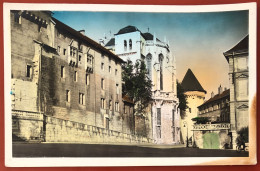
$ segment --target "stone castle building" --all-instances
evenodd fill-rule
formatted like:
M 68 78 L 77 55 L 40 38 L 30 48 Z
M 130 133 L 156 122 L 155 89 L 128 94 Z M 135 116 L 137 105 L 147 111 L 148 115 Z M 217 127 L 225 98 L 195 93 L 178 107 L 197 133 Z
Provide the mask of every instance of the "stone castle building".
M 239 43 L 229 50 L 224 53 L 225 59 L 226 57 L 228 64 L 229 62 L 229 74 L 230 96 L 230 120 L 232 136 L 232 140 L 233 148 L 237 147 L 236 146 L 237 131 L 244 127 L 248 127 L 249 123 L 249 110 L 248 105 L 249 85 L 248 87 L 249 81 L 249 76 L 248 63 L 249 53 L 248 49 L 249 39 L 249 35 L 246 36 L 246 37 L 242 39 Z
M 184 112 L 184 116 L 181 120 L 181 125 L 182 141 L 188 146 L 192 144 L 194 140 L 193 127 L 194 123 L 192 119 L 198 116 L 198 109 L 197 107 L 204 103 L 205 96 L 206 92 L 199 82 L 196 77 L 191 70 L 192 69 L 188 69 L 181 83 L 181 85 L 184 90 L 184 92 L 187 97 L 188 108 Z
M 11 11 L 11 70 L 12 84 L 11 88 L 12 102 L 13 126 L 13 135 L 29 140 L 32 139 L 41 139 L 41 141 L 81 141 L 85 142 L 94 137 L 97 142 L 101 142 L 105 141 L 105 136 L 111 142 L 121 139 L 127 142 L 136 140 L 132 133 L 134 132 L 133 117 L 133 107 L 132 102 L 122 97 L 122 90 L 121 67 L 122 59 L 96 42 L 84 35 L 84 31 L 77 31 L 59 21 L 52 17 L 52 13 L 48 11 Z M 66 134 L 74 130 L 73 134 Z
M 152 90 L 152 103 L 150 107 L 147 111 L 148 115 L 144 118 L 148 124 L 146 126 L 149 136 L 153 138 L 158 144 L 175 144 L 180 142 L 180 127 L 179 125 L 180 117 L 178 109 L 178 102 L 176 86 L 176 70 L 175 59 L 171 52 L 169 45 L 166 41 L 162 41 L 157 38 L 155 34 L 153 35 L 148 32 L 143 34 L 140 30 L 133 26 L 128 26 L 121 29 L 116 33 L 114 38 L 110 39 L 106 44 L 105 47 L 109 49 L 124 60 L 130 59 L 134 63 L 138 60 L 144 60 L 148 71 L 149 77 L 151 80 L 153 85 Z

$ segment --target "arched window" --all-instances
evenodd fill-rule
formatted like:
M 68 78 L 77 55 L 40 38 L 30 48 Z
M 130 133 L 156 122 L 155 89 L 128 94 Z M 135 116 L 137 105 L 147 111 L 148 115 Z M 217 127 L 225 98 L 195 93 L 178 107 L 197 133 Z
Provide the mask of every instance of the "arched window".
M 129 49 L 132 50 L 132 40 L 130 38 L 129 43 Z
M 147 67 L 148 75 L 151 80 L 152 76 L 152 55 L 149 53 L 146 57 L 146 63 Z
M 127 42 L 128 41 L 124 40 L 124 49 L 126 52 L 127 48 Z
M 164 58 L 162 54 L 159 54 L 159 58 L 160 68 L 160 90 L 163 90 L 163 58 Z

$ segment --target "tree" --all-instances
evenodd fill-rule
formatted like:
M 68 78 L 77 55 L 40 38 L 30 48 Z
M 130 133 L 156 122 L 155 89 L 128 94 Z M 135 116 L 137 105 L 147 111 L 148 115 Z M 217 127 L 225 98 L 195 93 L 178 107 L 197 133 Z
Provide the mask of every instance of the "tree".
M 123 86 L 123 95 L 127 95 L 128 96 L 134 101 L 135 105 L 135 110 L 136 114 L 144 114 L 144 111 L 151 101 L 152 91 L 151 92 L 152 87 L 152 83 L 148 76 L 148 74 L 144 61 L 139 60 L 138 59 L 134 65 L 133 65 L 132 61 L 128 60 L 127 61 L 122 67 L 123 70 L 122 75 L 122 79 L 124 83 Z
M 177 80 L 177 96 L 179 100 L 179 104 L 178 108 L 180 109 L 181 113 L 181 118 L 184 118 L 185 114 L 185 111 L 188 107 L 187 97 L 184 92 L 184 90 L 181 84 L 181 82 L 180 84 Z

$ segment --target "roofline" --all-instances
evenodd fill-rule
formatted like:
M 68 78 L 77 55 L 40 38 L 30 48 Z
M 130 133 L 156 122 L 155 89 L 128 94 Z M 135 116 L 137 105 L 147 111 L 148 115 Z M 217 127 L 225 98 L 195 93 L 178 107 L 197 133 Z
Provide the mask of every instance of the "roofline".
M 207 102 L 211 99 L 213 98 L 208 99 L 205 103 L 204 103 L 197 107 L 198 108 L 199 108 L 210 103 L 210 102 Z M 224 96 L 213 101 L 210 101 L 212 102 L 222 99 L 225 97 L 230 96 L 230 92 L 228 94 Z M 229 91 L 228 90 L 230 91 L 230 89 L 226 90 L 225 91 Z M 214 98 L 216 95 L 213 97 Z M 224 90 L 223 92 L 224 93 Z M 219 94 L 218 93 L 218 95 L 219 95 Z
M 104 47 L 95 41 L 79 32 L 67 25 L 57 19 L 53 17 L 51 17 L 54 21 L 56 23 L 55 27 L 60 24 L 60 25 L 64 27 L 63 29 L 67 31 L 77 38 L 82 40 L 82 41 L 86 42 L 91 45 L 95 48 L 107 54 L 107 55 L 111 55 L 113 57 L 117 60 L 121 62 L 121 63 L 125 63 L 125 61 L 118 56 L 113 53 L 109 50 Z

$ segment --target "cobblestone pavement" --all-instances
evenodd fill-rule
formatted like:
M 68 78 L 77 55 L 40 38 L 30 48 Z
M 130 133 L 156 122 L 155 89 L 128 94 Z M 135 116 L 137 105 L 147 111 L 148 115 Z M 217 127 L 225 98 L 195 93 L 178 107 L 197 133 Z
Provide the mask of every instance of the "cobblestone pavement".
M 190 148 L 186 148 L 182 146 L 176 146 L 138 145 L 140 146 L 132 145 L 122 145 L 100 144 L 76 144 L 54 143 L 13 143 L 13 157 L 248 157 L 248 152 L 244 152 L 239 153 L 233 150 L 224 150 L 206 149 Z

